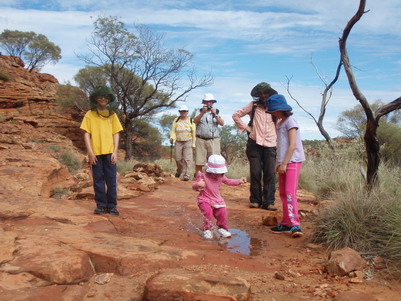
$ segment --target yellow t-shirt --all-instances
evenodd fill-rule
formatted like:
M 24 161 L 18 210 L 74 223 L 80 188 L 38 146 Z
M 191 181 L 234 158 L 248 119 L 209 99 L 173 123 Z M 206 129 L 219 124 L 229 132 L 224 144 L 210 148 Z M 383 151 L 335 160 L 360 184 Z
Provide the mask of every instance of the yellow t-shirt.
M 116 114 L 114 114 L 108 117 L 104 117 L 98 114 L 97 111 L 91 111 L 86 112 L 80 127 L 91 135 L 91 144 L 93 151 L 95 155 L 100 155 L 113 153 L 114 147 L 113 135 L 123 130 L 122 126 Z

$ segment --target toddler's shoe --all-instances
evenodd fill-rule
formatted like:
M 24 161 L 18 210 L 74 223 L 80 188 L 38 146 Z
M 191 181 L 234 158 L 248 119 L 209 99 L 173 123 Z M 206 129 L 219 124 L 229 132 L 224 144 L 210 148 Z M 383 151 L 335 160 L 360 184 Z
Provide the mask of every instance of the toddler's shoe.
M 93 211 L 94 214 L 98 214 L 101 215 L 107 213 L 107 211 L 105 207 L 98 207 Z
M 291 233 L 291 230 L 292 228 L 286 225 L 278 224 L 277 225 L 277 226 L 271 228 L 271 231 L 274 233 Z
M 211 231 L 212 230 L 205 230 L 203 233 L 204 240 L 205 239 L 213 239 L 213 235 Z
M 225 229 L 224 228 L 220 228 L 219 227 L 218 232 L 223 238 L 226 238 L 231 237 L 231 233 Z
M 119 215 L 119 212 L 115 206 L 114 208 L 108 209 L 108 213 L 111 215 Z
M 294 226 L 290 229 L 292 238 L 296 238 L 304 236 L 303 235 L 301 228 L 298 226 Z

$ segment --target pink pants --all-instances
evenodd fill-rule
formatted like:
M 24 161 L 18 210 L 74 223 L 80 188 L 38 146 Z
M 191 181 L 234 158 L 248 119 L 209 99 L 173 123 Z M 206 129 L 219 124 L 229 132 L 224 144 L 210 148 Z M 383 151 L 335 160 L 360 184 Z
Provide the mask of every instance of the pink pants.
M 228 222 L 228 216 L 226 207 L 216 208 L 212 207 L 209 203 L 203 202 L 198 205 L 204 217 L 204 230 L 211 230 L 213 226 L 213 215 L 216 219 L 216 224 L 219 228 L 223 228 L 227 230 L 228 230 L 227 226 Z
M 296 163 L 290 163 L 287 165 L 286 174 L 279 174 L 279 192 L 283 207 L 283 217 L 281 223 L 282 225 L 291 226 L 295 226 L 300 225 L 300 222 L 298 214 L 298 205 L 296 193 L 297 192 L 299 176 L 302 165 L 301 161 Z

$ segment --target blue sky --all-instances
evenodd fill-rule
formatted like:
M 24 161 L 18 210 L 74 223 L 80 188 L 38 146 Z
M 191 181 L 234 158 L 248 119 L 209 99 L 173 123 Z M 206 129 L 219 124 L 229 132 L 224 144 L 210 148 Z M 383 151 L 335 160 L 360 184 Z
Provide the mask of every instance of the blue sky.
M 73 76 L 85 65 L 74 54 L 85 52 L 86 42 L 92 32 L 94 20 L 99 16 L 117 16 L 129 27 L 134 24 L 143 24 L 164 35 L 166 48 L 184 48 L 194 54 L 194 62 L 199 74 L 212 72 L 214 79 L 214 85 L 193 91 L 185 103 L 192 110 L 199 107 L 204 93 L 213 93 L 218 101 L 216 105 L 220 110 L 227 124 L 233 124 L 231 114 L 251 100 L 249 93 L 253 86 L 262 81 L 268 82 L 280 93 L 285 95 L 300 123 L 303 139 L 323 139 L 314 123 L 286 93 L 286 78 L 291 77 L 291 92 L 305 108 L 317 117 L 324 87 L 311 62 L 318 68 L 320 75 L 331 82 L 339 60 L 338 41 L 346 24 L 358 8 L 359 1 L 341 0 L 332 1 L 290 0 L 217 1 L 201 0 L 194 1 L 184 0 L 123 0 L 119 1 L 89 0 L 59 0 L 38 1 L 0 0 L 0 33 L 3 29 L 30 31 L 43 34 L 62 49 L 62 59 L 55 65 L 48 65 L 42 71 L 56 76 L 61 83 L 72 81 Z M 359 87 L 370 102 L 380 99 L 386 104 L 401 95 L 401 23 L 398 13 L 401 8 L 399 0 L 368 1 L 367 6 L 368 12 L 354 27 L 348 40 L 348 51 Z M 358 103 L 352 94 L 343 71 L 328 106 L 324 125 L 333 138 L 340 134 L 335 128 L 337 118 L 342 111 L 352 108 Z

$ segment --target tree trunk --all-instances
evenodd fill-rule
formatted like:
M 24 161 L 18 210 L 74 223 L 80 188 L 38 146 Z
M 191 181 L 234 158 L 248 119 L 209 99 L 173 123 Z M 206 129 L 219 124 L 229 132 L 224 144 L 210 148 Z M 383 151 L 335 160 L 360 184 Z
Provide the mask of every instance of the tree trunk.
M 330 136 L 324 128 L 321 122 L 319 121 L 320 122 L 316 123 L 319 130 L 322 135 L 325 139 L 331 150 L 335 151 L 335 148 L 333 144 Z
M 377 138 L 377 133 L 378 123 L 372 119 L 367 119 L 367 125 L 364 137 L 366 151 L 367 157 L 367 181 L 368 189 L 371 190 L 378 182 L 378 170 L 380 162 L 380 153 L 379 155 L 380 147 L 379 142 Z
M 133 158 L 133 136 L 133 132 L 131 122 L 131 120 L 127 118 L 125 122 L 125 147 L 126 149 L 125 160 L 129 160 Z

